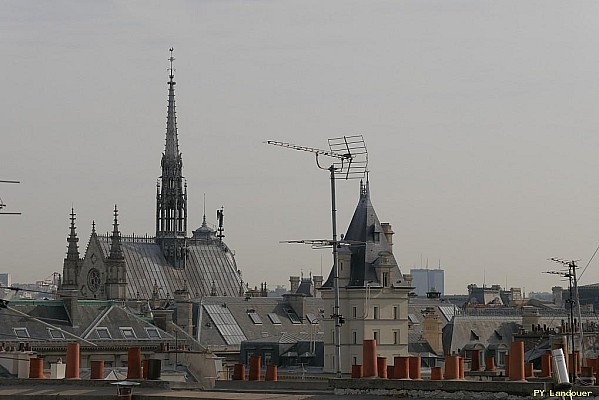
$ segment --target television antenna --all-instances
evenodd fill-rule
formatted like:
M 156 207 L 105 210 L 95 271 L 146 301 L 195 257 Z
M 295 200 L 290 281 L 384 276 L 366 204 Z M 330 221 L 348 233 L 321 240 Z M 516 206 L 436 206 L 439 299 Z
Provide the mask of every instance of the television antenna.
M 337 239 L 336 204 L 335 179 L 340 178 L 346 179 L 363 178 L 367 171 L 368 155 L 365 143 L 362 135 L 353 135 L 328 139 L 329 150 L 325 150 L 283 142 L 270 140 L 265 143 L 268 144 L 311 153 L 315 154 L 316 162 L 319 169 L 329 171 L 331 186 L 331 205 L 332 241 L 304 241 L 304 243 L 323 247 L 331 246 L 333 250 L 334 309 L 331 317 L 334 321 L 335 333 L 334 343 L 336 352 L 335 361 L 336 376 L 341 379 L 341 336 L 340 329 L 344 319 L 340 312 L 339 275 L 337 251 L 340 243 Z M 321 165 L 319 155 L 333 159 L 329 167 Z
M 548 260 L 561 264 L 568 268 L 560 271 L 548 271 L 544 273 L 558 275 L 568 279 L 569 285 L 569 298 L 566 302 L 570 305 L 570 329 L 572 362 L 575 362 L 574 352 L 575 348 L 575 335 L 577 327 L 575 324 L 574 314 L 573 314 L 575 305 L 577 307 L 578 321 L 580 325 L 580 339 L 582 362 L 584 366 L 584 343 L 582 317 L 578 292 L 578 287 L 576 271 L 579 267 L 575 264 L 581 260 L 567 260 L 553 257 Z M 576 368 L 572 368 L 570 372 L 570 381 L 574 383 L 577 373 Z
M 301 244 L 305 244 L 310 245 L 312 249 L 333 248 L 333 241 L 329 239 L 303 239 L 301 240 L 290 240 L 280 241 L 279 243 Z M 337 242 L 337 247 L 347 246 L 366 246 L 365 242 L 355 241 L 348 241 L 343 239 Z
M 2 212 L 1 210 L 6 207 L 1 197 L 0 198 L 0 214 L 5 215 L 21 215 L 21 212 Z M 17 184 L 21 183 L 19 181 L 9 180 L 0 180 L 0 183 L 8 183 Z

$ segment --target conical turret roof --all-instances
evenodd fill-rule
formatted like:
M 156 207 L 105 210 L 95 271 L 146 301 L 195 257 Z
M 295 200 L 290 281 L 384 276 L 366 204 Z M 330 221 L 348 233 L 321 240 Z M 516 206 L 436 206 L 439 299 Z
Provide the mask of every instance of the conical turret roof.
M 339 249 L 340 254 L 351 252 L 350 278 L 348 287 L 365 287 L 367 283 L 380 283 L 376 271 L 377 265 L 381 264 L 382 256 L 387 259 L 386 265 L 393 265 L 391 273 L 391 282 L 404 281 L 392 251 L 392 246 L 387 240 L 378 217 L 371 202 L 370 196 L 369 181 L 364 184 L 360 181 L 360 197 L 344 239 L 350 245 Z M 333 288 L 333 275 L 332 271 L 322 288 Z

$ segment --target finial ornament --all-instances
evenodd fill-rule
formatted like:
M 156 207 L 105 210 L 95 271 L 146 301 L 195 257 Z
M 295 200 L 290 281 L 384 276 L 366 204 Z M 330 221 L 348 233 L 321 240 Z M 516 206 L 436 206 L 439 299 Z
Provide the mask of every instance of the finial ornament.
M 174 76 L 173 61 L 176 59 L 173 57 L 173 53 L 174 49 L 172 46 L 169 50 L 170 52 L 170 56 L 168 60 L 170 61 L 170 75 L 171 81 Z
M 206 226 L 207 225 L 206 220 L 206 196 L 204 192 L 203 197 L 203 217 L 202 226 Z
M 115 203 L 114 212 L 114 224 L 115 230 L 117 229 L 118 225 L 118 211 L 117 206 Z

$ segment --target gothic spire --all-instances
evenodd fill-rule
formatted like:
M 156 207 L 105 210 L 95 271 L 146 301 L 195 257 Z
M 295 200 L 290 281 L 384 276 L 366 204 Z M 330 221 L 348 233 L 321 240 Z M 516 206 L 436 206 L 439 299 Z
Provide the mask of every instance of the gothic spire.
M 205 227 L 207 226 L 206 217 L 206 197 L 204 192 L 203 201 L 203 218 L 201 227 Z
M 173 54 L 173 48 L 171 48 L 169 62 L 170 60 L 169 77 L 168 105 L 167 118 L 167 128 L 165 150 L 164 157 L 170 161 L 180 161 L 180 155 L 178 147 L 178 141 L 176 120 L 175 101 L 175 92 L 174 87 L 175 87 L 173 63 L 174 59 Z
M 122 249 L 121 244 L 121 238 L 120 233 L 118 229 L 118 211 L 116 203 L 115 205 L 114 212 L 113 233 L 112 231 L 111 242 L 110 253 L 109 257 L 112 259 L 122 259 L 123 257 Z
M 76 215 L 74 212 L 74 208 L 72 208 L 70 216 L 71 223 L 70 228 L 70 233 L 67 239 L 68 245 L 67 255 L 66 260 L 78 261 L 80 257 L 79 258 L 78 242 L 79 240 L 76 233 L 75 219 Z
M 187 228 L 187 190 L 182 173 L 182 158 L 179 152 L 175 105 L 173 55 L 173 48 L 170 48 L 169 69 L 168 94 L 167 126 L 165 144 L 165 150 L 162 156 L 161 164 L 162 170 L 161 181 L 157 189 L 156 235 L 158 239 L 166 237 L 171 238 L 185 236 Z

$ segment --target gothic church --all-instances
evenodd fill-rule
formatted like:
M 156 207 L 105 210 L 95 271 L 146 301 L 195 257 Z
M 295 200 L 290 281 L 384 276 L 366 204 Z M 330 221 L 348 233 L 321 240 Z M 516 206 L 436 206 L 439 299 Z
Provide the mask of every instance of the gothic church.
M 219 296 L 243 296 L 242 281 L 232 253 L 222 239 L 222 209 L 218 212 L 219 230 L 207 226 L 205 214 L 201 226 L 187 236 L 187 186 L 182 174 L 183 162 L 179 150 L 175 106 L 175 87 L 172 52 L 171 48 L 168 88 L 168 106 L 165 150 L 161 162 L 162 173 L 156 191 L 156 231 L 154 236 L 124 236 L 120 234 L 117 207 L 115 206 L 112 234 L 97 234 L 94 223 L 84 256 L 80 257 L 75 222 L 75 214 L 72 209 L 67 255 L 64 262 L 59 294 L 64 298 L 96 299 L 105 300 L 172 299 L 176 293 L 187 292 L 190 297 Z

